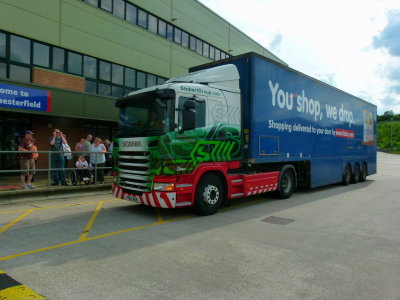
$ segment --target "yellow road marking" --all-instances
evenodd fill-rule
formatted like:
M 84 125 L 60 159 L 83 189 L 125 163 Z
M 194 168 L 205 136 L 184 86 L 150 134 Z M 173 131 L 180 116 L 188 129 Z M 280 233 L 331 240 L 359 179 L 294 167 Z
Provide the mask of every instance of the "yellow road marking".
M 109 233 L 86 238 L 64 243 L 42 248 L 11 255 L 2 257 L 0 257 L 0 261 L 10 260 L 11 259 L 27 255 L 45 251 L 59 248 L 67 246 L 81 243 L 106 237 L 138 230 L 147 228 L 168 223 L 196 217 L 198 215 L 191 215 L 165 220 L 162 217 L 160 212 L 157 216 L 158 222 L 154 223 L 148 225 L 140 226 L 122 230 Z M 258 199 L 260 200 L 255 200 L 221 209 L 219 209 L 223 211 L 248 205 L 258 203 L 264 201 L 263 199 Z M 111 200 L 105 200 L 100 202 L 109 201 L 113 201 Z M 98 201 L 94 201 L 93 204 Z M 69 204 L 64 206 L 70 206 Z
M 38 294 L 25 285 L 17 285 L 19 286 L 14 286 L 6 289 L 0 290 L 0 299 L 9 300 L 16 300 L 29 299 L 34 300 L 41 299 L 39 300 L 46 299 L 46 298 Z
M 67 207 L 83 205 L 87 205 L 95 203 L 97 203 L 100 201 L 88 201 L 90 202 L 75 203 L 71 204 L 57 205 L 52 206 L 40 207 L 35 208 L 35 210 L 45 209 L 58 208 L 63 207 Z M 27 211 L 32 209 L 19 209 L 21 210 L 4 211 L 0 211 L 0 214 L 12 213 L 21 212 Z M 123 201 L 127 202 L 125 200 L 117 199 L 111 199 L 107 200 L 103 200 L 103 202 L 118 201 Z
M 163 217 L 162 216 L 161 212 L 159 208 L 156 209 L 157 219 L 158 223 L 160 223 L 164 221 Z
M 0 269 L 0 274 L 5 274 L 5 272 L 1 270 Z
M 1 228 L 0 229 L 0 233 L 4 232 L 5 231 L 14 225 L 21 220 L 26 216 L 30 214 L 31 213 L 37 209 L 30 209 L 23 214 L 18 217 L 6 225 Z
M 84 230 L 80 236 L 78 240 L 81 240 L 79 241 L 86 239 L 89 232 L 94 223 L 95 220 L 101 209 L 104 202 L 105 201 L 100 201 L 97 206 L 91 217 L 88 222 Z
M 140 226 L 122 230 L 109 233 L 95 236 L 83 239 L 79 239 L 74 241 L 64 243 L 51 246 L 33 250 L 20 253 L 8 256 L 0 257 L 0 261 L 10 260 L 11 259 L 31 254 L 45 251 L 59 248 L 67 246 L 81 243 L 102 238 L 119 234 L 134 231 L 151 227 L 175 221 L 179 221 L 185 219 L 195 217 L 195 215 L 186 216 L 177 218 L 165 221 L 153 223 L 152 224 Z

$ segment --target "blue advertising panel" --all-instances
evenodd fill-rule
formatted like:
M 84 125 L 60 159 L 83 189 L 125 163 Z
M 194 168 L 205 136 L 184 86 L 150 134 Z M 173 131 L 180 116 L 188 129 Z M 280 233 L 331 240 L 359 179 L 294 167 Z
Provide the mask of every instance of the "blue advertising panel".
M 0 107 L 3 107 L 19 109 L 50 112 L 52 103 L 51 92 L 49 91 L 40 90 L 29 88 L 4 84 L 0 84 Z
M 240 77 L 240 88 L 242 95 L 242 108 L 244 140 L 244 158 L 256 164 L 306 162 L 310 164 L 310 187 L 316 187 L 342 181 L 343 171 L 348 163 L 352 168 L 356 165 L 366 161 L 368 175 L 376 173 L 376 106 L 363 100 L 299 72 L 295 70 L 254 53 L 248 53 L 236 57 L 192 68 L 193 71 L 223 64 L 233 64 L 237 67 Z

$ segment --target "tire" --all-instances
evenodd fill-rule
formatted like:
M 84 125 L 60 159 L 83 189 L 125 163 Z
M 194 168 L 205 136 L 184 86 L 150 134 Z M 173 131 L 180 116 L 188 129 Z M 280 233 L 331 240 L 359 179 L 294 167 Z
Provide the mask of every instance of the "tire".
M 77 175 L 75 171 L 76 170 L 72 170 L 69 175 L 70 181 L 70 182 L 72 185 L 76 185 L 78 180 L 77 179 Z
M 342 184 L 345 185 L 345 186 L 350 184 L 351 180 L 352 172 L 351 173 L 351 168 L 349 164 L 346 164 L 343 174 L 343 177 Z
M 361 172 L 359 180 L 361 182 L 365 182 L 366 180 L 367 174 L 368 172 L 366 163 L 363 163 L 363 165 L 361 169 Z
M 360 171 L 360 167 L 358 163 L 357 163 L 354 168 L 352 175 L 351 182 L 355 184 L 359 182 L 361 176 Z
M 213 174 L 207 174 L 202 177 L 197 186 L 196 190 L 194 208 L 197 214 L 202 215 L 211 215 L 216 213 L 221 206 L 225 197 L 224 187 L 220 179 L 217 175 Z
M 277 192 L 277 196 L 282 199 L 286 199 L 290 197 L 292 194 L 294 190 L 295 186 L 295 174 L 292 168 L 287 168 L 282 170 L 282 172 L 280 176 L 278 188 Z

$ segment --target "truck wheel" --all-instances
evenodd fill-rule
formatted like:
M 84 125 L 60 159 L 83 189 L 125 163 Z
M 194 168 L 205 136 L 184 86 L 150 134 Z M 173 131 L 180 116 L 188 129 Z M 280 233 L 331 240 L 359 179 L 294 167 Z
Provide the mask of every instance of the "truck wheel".
M 360 178 L 360 167 L 358 163 L 355 166 L 352 176 L 351 182 L 354 183 L 358 183 Z
M 293 170 L 290 168 L 288 168 L 284 170 L 280 177 L 277 194 L 279 198 L 284 199 L 286 199 L 290 197 L 294 190 L 295 186 L 295 176 Z
M 225 194 L 224 188 L 222 183 L 220 179 L 217 175 L 213 174 L 207 174 L 200 180 L 196 190 L 194 209 L 200 215 L 211 215 L 217 212 L 222 204 Z
M 366 163 L 363 163 L 362 169 L 361 170 L 361 174 L 359 180 L 360 182 L 364 182 L 366 181 L 367 173 L 368 173 L 367 171 L 367 167 Z
M 343 177 L 342 184 L 345 185 L 345 186 L 350 184 L 351 180 L 351 168 L 349 164 L 346 164 L 345 169 L 343 175 Z

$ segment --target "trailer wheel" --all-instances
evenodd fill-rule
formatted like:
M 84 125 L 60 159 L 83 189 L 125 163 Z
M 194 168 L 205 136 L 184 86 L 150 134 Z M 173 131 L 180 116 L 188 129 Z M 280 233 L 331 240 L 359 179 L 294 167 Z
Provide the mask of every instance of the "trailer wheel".
M 224 188 L 222 183 L 220 179 L 217 175 L 213 174 L 206 174 L 199 182 L 196 191 L 195 199 L 194 208 L 197 214 L 202 215 L 211 215 L 217 212 L 222 205 L 225 194 Z
M 351 168 L 349 164 L 346 164 L 344 171 L 343 176 L 342 184 L 345 185 L 345 186 L 350 184 L 351 180 L 352 172 L 351 173 Z
M 354 183 L 358 183 L 360 179 L 361 175 L 360 177 L 360 167 L 358 163 L 357 163 L 354 168 L 352 175 L 351 182 Z
M 363 163 L 363 165 L 361 169 L 361 174 L 359 180 L 360 182 L 364 182 L 366 181 L 367 173 L 368 173 L 367 171 L 367 167 L 366 163 Z
M 280 177 L 277 193 L 278 197 L 282 199 L 286 199 L 290 197 L 294 190 L 295 186 L 295 175 L 293 169 L 289 168 L 283 170 L 283 172 Z

